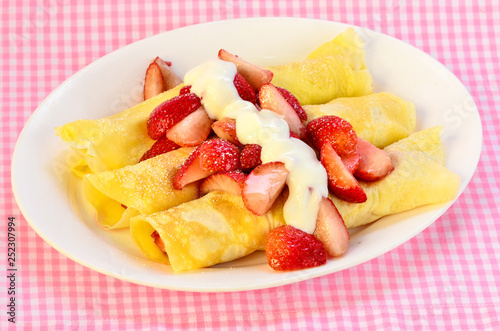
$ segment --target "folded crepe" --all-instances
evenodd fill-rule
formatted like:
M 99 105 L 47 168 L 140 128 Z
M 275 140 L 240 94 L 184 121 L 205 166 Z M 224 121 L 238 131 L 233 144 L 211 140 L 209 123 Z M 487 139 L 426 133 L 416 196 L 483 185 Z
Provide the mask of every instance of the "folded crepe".
M 372 222 L 384 216 L 410 210 L 420 206 L 450 201 L 456 197 L 460 184 L 460 177 L 445 167 L 444 151 L 440 137 L 441 127 L 435 127 L 414 133 L 408 137 L 389 146 L 384 149 L 389 155 L 394 165 L 394 170 L 384 178 L 375 182 L 359 182 L 367 195 L 367 201 L 363 203 L 350 203 L 339 199 L 331 194 L 330 196 L 343 218 L 347 227 L 351 228 Z
M 364 58 L 363 41 L 352 28 L 348 28 L 332 40 L 320 46 L 315 50 L 303 61 L 267 67 L 274 74 L 272 83 L 277 86 L 285 88 L 294 94 L 302 105 L 311 104 L 323 104 L 335 98 L 360 96 L 372 93 L 372 77 L 366 67 Z
M 378 147 L 383 148 L 399 140 L 407 137 L 414 132 L 416 124 L 416 113 L 415 106 L 410 102 L 390 93 L 382 92 L 359 97 L 345 98 L 339 98 L 325 104 L 319 105 L 306 105 L 304 108 L 308 116 L 308 121 L 326 115 L 335 115 L 343 118 L 351 124 L 358 135 Z
M 70 165 L 73 172 L 80 177 L 87 173 L 94 173 L 121 168 L 127 165 L 136 164 L 145 152 L 150 149 L 154 142 L 148 135 L 146 125 L 150 113 L 161 103 L 178 95 L 181 85 L 155 97 L 147 100 L 131 108 L 111 116 L 100 119 L 91 120 L 84 119 L 71 122 L 55 129 L 56 133 L 63 141 L 67 143 L 81 156 L 81 160 Z
M 285 224 L 282 208 L 285 197 L 282 195 L 268 213 L 262 216 L 256 216 L 247 210 L 243 203 L 241 196 L 219 191 L 212 191 L 201 198 L 177 206 L 165 211 L 149 215 L 142 215 L 132 218 L 130 224 L 131 236 L 143 253 L 151 260 L 162 263 L 170 264 L 175 272 L 193 270 L 241 258 L 255 251 L 264 249 L 267 235 L 272 229 Z M 156 230 L 165 245 L 165 255 L 156 244 L 151 234 Z
M 94 174 L 88 174 L 84 176 L 83 183 L 85 197 L 95 210 L 98 223 L 105 229 L 112 229 L 128 227 L 130 218 L 142 214 L 148 214 L 158 212 L 197 198 L 198 194 L 198 185 L 194 183 L 187 185 L 181 190 L 174 189 L 172 184 L 173 178 L 177 171 L 193 150 L 193 148 L 179 148 L 179 149 L 148 159 L 137 164 Z

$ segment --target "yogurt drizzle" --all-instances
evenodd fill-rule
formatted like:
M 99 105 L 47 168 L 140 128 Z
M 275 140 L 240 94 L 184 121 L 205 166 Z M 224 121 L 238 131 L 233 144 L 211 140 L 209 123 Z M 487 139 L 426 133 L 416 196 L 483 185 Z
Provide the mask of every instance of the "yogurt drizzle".
M 184 83 L 191 86 L 191 91 L 199 96 L 208 114 L 212 119 L 219 120 L 226 116 L 236 120 L 236 130 L 239 141 L 244 144 L 257 144 L 262 146 L 261 158 L 263 163 L 278 161 L 283 162 L 289 173 L 287 183 L 290 193 L 283 210 L 286 223 L 304 231 L 308 233 L 314 233 L 320 200 L 328 195 L 326 170 L 317 159 L 315 152 L 301 140 L 290 137 L 288 123 L 277 114 L 267 109 L 259 110 L 251 103 L 241 99 L 233 83 L 237 70 L 233 63 L 217 59 L 213 59 L 201 64 L 187 72 L 184 78 Z

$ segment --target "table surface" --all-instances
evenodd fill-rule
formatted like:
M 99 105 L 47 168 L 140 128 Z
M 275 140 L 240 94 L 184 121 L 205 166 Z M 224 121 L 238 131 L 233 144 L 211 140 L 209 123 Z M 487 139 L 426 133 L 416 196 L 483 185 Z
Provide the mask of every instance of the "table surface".
M 436 4 L 432 2 L 374 1 L 309 1 L 304 4 L 298 1 L 166 1 L 162 3 L 126 1 L 103 5 L 64 0 L 29 1 L 2 1 L 0 11 L 1 67 L 1 178 L 0 195 L 2 227 L 0 233 L 0 268 L 4 268 L 0 283 L 0 325 L 25 329 L 132 329 L 271 329 L 288 330 L 317 328 L 360 329 L 500 329 L 500 302 L 499 187 L 498 183 L 500 156 L 499 144 L 500 118 L 499 76 L 500 4 L 491 5 L 489 1 L 446 1 Z M 276 288 L 230 293 L 194 293 L 157 289 L 133 284 L 98 273 L 74 262 L 56 251 L 33 231 L 22 216 L 13 196 L 10 178 L 10 164 L 15 143 L 25 123 L 41 101 L 70 75 L 109 52 L 141 39 L 166 31 L 193 24 L 226 19 L 264 16 L 301 17 L 348 23 L 382 32 L 411 44 L 433 56 L 451 70 L 463 83 L 472 95 L 480 113 L 483 129 L 483 147 L 478 167 L 469 185 L 453 206 L 431 226 L 408 242 L 373 260 L 341 272 Z M 16 324 L 8 322 L 9 286 L 7 258 L 7 225 L 9 217 L 14 217 L 16 225 Z

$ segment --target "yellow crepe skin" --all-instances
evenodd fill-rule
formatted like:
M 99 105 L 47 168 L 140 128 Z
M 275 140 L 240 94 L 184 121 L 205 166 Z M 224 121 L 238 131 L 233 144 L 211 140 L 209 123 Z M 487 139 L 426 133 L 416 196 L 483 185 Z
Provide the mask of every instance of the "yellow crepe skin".
M 250 254 L 255 251 L 264 249 L 267 235 L 271 229 L 285 224 L 282 209 L 284 196 L 279 199 L 268 213 L 262 216 L 256 216 L 249 212 L 244 205 L 241 197 L 220 191 L 212 191 L 201 198 L 155 214 L 138 216 L 131 219 L 130 229 L 132 238 L 141 250 L 150 260 L 162 263 L 170 264 L 175 272 L 194 270 L 237 259 Z M 163 253 L 156 245 L 151 235 L 156 230 L 164 243 L 167 254 Z
M 181 190 L 174 189 L 172 185 L 173 177 L 184 161 L 192 152 L 194 148 L 181 148 L 135 164 L 117 169 L 84 176 L 83 183 L 85 197 L 95 210 L 98 223 L 105 229 L 112 229 L 128 227 L 130 218 L 142 214 L 148 214 L 164 210 L 185 202 L 198 198 L 198 185 L 194 183 L 188 185 Z M 127 206 L 126 210 L 122 205 Z
M 285 88 L 294 94 L 302 105 L 311 104 L 323 104 L 335 98 L 360 96 L 372 93 L 372 77 L 365 65 L 364 58 L 363 41 L 352 28 L 348 28 L 332 40 L 322 45 L 315 50 L 303 61 L 267 67 L 274 74 L 272 83 L 277 86 Z
M 150 149 L 154 142 L 148 135 L 146 124 L 150 113 L 160 104 L 178 95 L 181 85 L 155 97 L 147 100 L 131 108 L 114 115 L 100 119 L 92 120 L 78 120 L 55 128 L 56 133 L 62 140 L 70 145 L 84 159 L 69 166 L 78 177 L 86 173 L 111 170 L 137 163 L 145 152 Z M 85 164 L 89 167 L 86 170 Z
M 389 154 L 394 166 L 394 170 L 384 178 L 378 181 L 370 183 L 359 181 L 367 196 L 367 202 L 359 204 L 342 201 L 331 194 L 330 196 L 343 218 L 347 227 L 351 228 L 372 222 L 384 216 L 410 210 L 420 206 L 450 201 L 456 197 L 460 184 L 460 177 L 444 167 L 444 153 L 440 137 L 441 127 L 435 127 L 417 132 L 402 140 L 383 149 Z
M 415 107 L 412 103 L 390 93 L 381 92 L 364 96 L 348 98 L 338 98 L 326 104 L 318 105 L 308 105 L 304 106 L 309 121 L 322 116 L 329 115 L 335 115 L 343 118 L 352 125 L 357 135 L 370 142 L 379 148 L 383 148 L 399 140 L 407 137 L 414 132 L 416 124 L 416 112 Z

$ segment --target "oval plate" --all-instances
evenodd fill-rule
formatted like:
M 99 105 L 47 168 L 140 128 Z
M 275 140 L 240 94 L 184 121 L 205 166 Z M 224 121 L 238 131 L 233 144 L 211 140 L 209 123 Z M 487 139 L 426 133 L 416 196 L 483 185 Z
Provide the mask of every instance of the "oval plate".
M 384 218 L 372 224 L 351 230 L 351 244 L 345 256 L 329 260 L 325 266 L 293 272 L 275 272 L 268 266 L 263 252 L 257 252 L 240 260 L 188 273 L 174 274 L 170 267 L 148 261 L 134 245 L 127 230 L 104 231 L 96 225 L 81 194 L 80 181 L 70 174 L 65 162 L 71 158 L 67 146 L 54 134 L 54 128 L 74 120 L 100 118 L 123 110 L 139 102 L 142 95 L 141 83 L 148 65 L 157 55 L 172 62 L 174 70 L 181 76 L 192 67 L 210 58 L 216 57 L 219 49 L 224 48 L 260 65 L 270 65 L 303 59 L 316 47 L 343 31 L 348 25 L 325 21 L 290 18 L 257 18 L 215 22 L 187 27 L 171 31 L 134 43 L 105 56 L 76 73 L 50 94 L 29 119 L 18 140 L 12 161 L 12 180 L 15 196 L 23 214 L 34 230 L 46 241 L 61 253 L 79 263 L 104 274 L 135 283 L 167 289 L 206 292 L 251 290 L 287 284 L 328 274 L 352 267 L 379 256 L 412 238 L 431 224 L 450 207 L 453 202 L 420 208 Z M 376 91 L 389 91 L 415 103 L 417 111 L 417 130 L 437 125 L 443 125 L 443 138 L 447 159 L 447 167 L 461 177 L 460 194 L 464 189 L 475 171 L 479 158 L 482 140 L 481 124 L 478 111 L 465 87 L 448 69 L 428 55 L 409 45 L 388 36 L 354 26 L 366 43 L 367 65 L 374 78 Z

